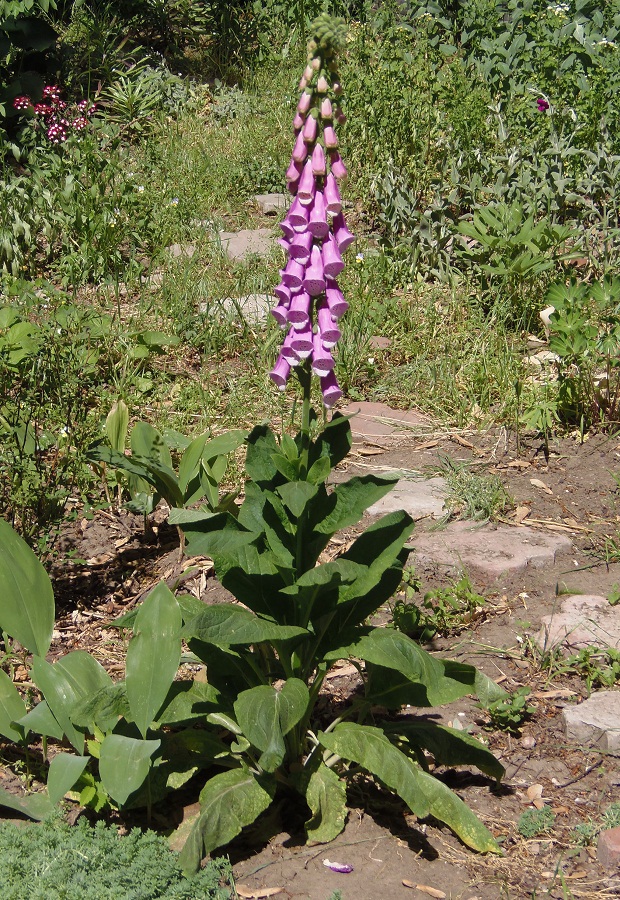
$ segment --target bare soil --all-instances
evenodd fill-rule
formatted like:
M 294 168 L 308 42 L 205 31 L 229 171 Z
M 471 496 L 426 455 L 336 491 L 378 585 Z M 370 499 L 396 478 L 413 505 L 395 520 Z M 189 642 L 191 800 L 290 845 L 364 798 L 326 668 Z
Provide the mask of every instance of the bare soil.
M 542 529 L 569 536 L 573 546 L 546 568 L 530 568 L 484 583 L 472 576 L 472 584 L 486 599 L 482 613 L 466 630 L 434 640 L 429 650 L 475 664 L 510 691 L 522 685 L 530 686 L 535 713 L 514 735 L 491 728 L 487 716 L 469 699 L 435 711 L 440 720 L 458 723 L 485 740 L 507 769 L 499 789 L 486 777 L 464 769 L 439 773 L 485 822 L 501 844 L 503 857 L 478 856 L 465 847 L 444 827 L 434 821 L 418 822 L 397 799 L 380 792 L 369 782 L 357 783 L 345 832 L 330 845 L 307 847 L 303 840 L 303 823 L 280 808 L 229 847 L 239 885 L 248 895 L 260 897 L 262 888 L 282 888 L 280 896 L 297 900 L 328 900 L 337 889 L 345 900 L 445 897 L 461 900 L 545 897 L 603 898 L 620 897 L 620 872 L 605 872 L 597 861 L 595 848 L 578 846 L 573 832 L 576 824 L 600 821 L 602 812 L 619 797 L 620 763 L 618 755 L 568 743 L 562 730 L 561 709 L 588 696 L 584 681 L 571 674 L 542 668 L 529 639 L 565 592 L 608 594 L 620 580 L 619 514 L 613 473 L 620 468 L 620 439 L 598 434 L 583 443 L 570 437 L 552 443 L 548 460 L 537 442 L 524 442 L 517 453 L 514 437 L 503 430 L 478 434 L 437 430 L 431 435 L 357 443 L 346 465 L 349 474 L 372 467 L 434 471 L 444 454 L 473 466 L 476 471 L 498 473 L 516 502 L 503 519 L 516 528 Z M 132 608 L 162 577 L 172 587 L 214 604 L 230 598 L 217 582 L 210 560 L 181 558 L 177 531 L 165 523 L 166 510 L 158 509 L 146 534 L 141 520 L 125 512 L 102 510 L 67 523 L 52 571 L 58 614 L 50 660 L 78 647 L 94 654 L 115 678 L 123 676 L 125 645 L 122 635 L 106 627 L 111 620 Z M 556 815 L 550 832 L 526 840 L 516 828 L 523 811 L 532 808 L 533 784 Z M 0 781 L 8 789 L 20 789 L 10 748 L 4 747 Z M 448 584 L 447 573 L 432 565 L 418 571 L 423 590 Z M 345 669 L 328 682 L 336 700 L 355 689 L 355 677 Z M 158 813 L 156 825 L 170 828 L 182 815 L 178 806 Z M 351 874 L 337 874 L 324 865 L 324 859 L 353 865 Z M 416 524 L 416 535 L 436 524 L 424 519 Z M 26 685 L 27 671 L 17 668 L 16 678 Z

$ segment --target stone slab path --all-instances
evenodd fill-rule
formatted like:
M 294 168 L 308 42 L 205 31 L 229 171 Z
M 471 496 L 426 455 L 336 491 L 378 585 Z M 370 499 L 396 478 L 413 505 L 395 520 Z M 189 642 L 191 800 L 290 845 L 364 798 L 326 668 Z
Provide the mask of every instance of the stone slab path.
M 620 605 L 611 606 L 606 597 L 595 595 L 574 595 L 563 598 L 556 613 L 542 618 L 542 627 L 535 639 L 539 649 L 544 650 L 560 646 L 566 651 L 573 653 L 588 646 L 596 646 L 620 650 Z

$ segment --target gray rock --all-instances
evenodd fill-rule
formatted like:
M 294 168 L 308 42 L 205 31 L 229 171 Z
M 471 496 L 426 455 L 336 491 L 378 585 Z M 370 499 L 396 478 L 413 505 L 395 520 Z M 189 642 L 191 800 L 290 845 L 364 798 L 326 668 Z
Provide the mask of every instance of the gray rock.
M 445 479 L 440 477 L 415 480 L 403 479 L 399 480 L 393 489 L 383 498 L 368 509 L 368 515 L 377 516 L 402 509 L 411 515 L 414 520 L 426 517 L 441 518 L 444 513 L 444 504 L 447 490 Z
M 269 193 L 265 194 L 255 195 L 254 199 L 260 210 L 263 215 L 277 215 L 280 210 L 287 208 L 291 200 L 290 195 L 288 198 L 285 194 L 279 193 Z
M 193 257 L 197 249 L 195 245 L 191 244 L 184 245 L 178 244 L 173 244 L 167 248 L 168 253 L 174 258 L 189 258 Z
M 542 617 L 542 627 L 534 639 L 541 649 L 562 645 L 568 651 L 572 652 L 591 645 L 620 649 L 620 606 L 611 606 L 605 597 L 596 595 L 576 595 L 563 598 L 560 607 L 553 615 Z
M 231 260 L 243 260 L 251 255 L 268 256 L 271 252 L 275 244 L 274 237 L 271 229 L 261 228 L 250 230 L 243 230 L 231 233 L 219 232 L 219 236 L 223 250 Z
M 414 537 L 415 550 L 414 557 L 417 563 L 434 563 L 476 574 L 485 579 L 495 579 L 504 573 L 522 570 L 529 566 L 538 567 L 554 565 L 556 553 L 571 550 L 572 544 L 568 538 L 536 531 L 495 525 L 473 526 L 470 522 L 460 521 L 449 525 L 442 531 Z
M 564 708 L 562 712 L 565 734 L 569 740 L 608 751 L 616 751 L 620 749 L 620 691 L 602 691 L 596 693 L 578 705 Z
M 223 312 L 230 317 L 241 316 L 248 323 L 259 323 L 265 321 L 271 308 L 276 302 L 272 295 L 256 294 L 251 294 L 244 297 L 234 298 L 227 298 L 201 303 L 198 310 L 203 314 L 207 314 L 216 309 L 219 313 Z

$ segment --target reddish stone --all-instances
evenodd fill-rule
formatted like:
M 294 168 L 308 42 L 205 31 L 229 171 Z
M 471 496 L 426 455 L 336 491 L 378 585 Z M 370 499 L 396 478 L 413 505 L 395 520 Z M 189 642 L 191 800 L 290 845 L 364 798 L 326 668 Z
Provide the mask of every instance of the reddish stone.
M 601 832 L 598 839 L 597 850 L 597 856 L 598 860 L 603 867 L 608 870 L 612 870 L 620 866 L 620 827 L 616 827 Z

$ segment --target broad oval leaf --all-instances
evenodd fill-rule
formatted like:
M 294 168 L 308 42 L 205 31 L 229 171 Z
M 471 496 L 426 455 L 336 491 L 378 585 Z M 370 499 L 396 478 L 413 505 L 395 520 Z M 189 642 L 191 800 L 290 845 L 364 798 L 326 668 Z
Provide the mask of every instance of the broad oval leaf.
M 183 631 L 184 637 L 194 637 L 204 642 L 224 646 L 258 643 L 264 641 L 282 641 L 308 634 L 306 629 L 296 626 L 281 626 L 260 617 L 250 611 L 231 604 L 218 604 L 207 608 L 187 624 Z
M 234 705 L 234 709 L 237 721 L 247 739 L 262 752 L 259 763 L 266 772 L 273 772 L 283 762 L 285 751 L 284 736 L 304 717 L 309 701 L 309 690 L 301 679 L 291 678 L 285 682 L 280 691 L 268 685 L 262 685 L 243 692 L 239 695 Z
M 271 803 L 275 790 L 275 785 L 258 779 L 246 766 L 218 774 L 208 781 L 200 794 L 201 812 L 179 857 L 179 863 L 184 872 L 189 875 L 196 872 L 204 855 L 228 843 L 246 826 L 252 823 Z
M 423 818 L 431 814 L 446 824 L 469 846 L 481 852 L 500 852 L 492 835 L 460 798 L 441 782 L 424 772 L 388 740 L 381 729 L 344 722 L 339 724 L 331 733 L 319 733 L 318 738 L 323 746 L 345 759 L 358 763 L 401 797 L 417 817 Z
M 13 682 L 5 671 L 0 668 L 0 734 L 11 741 L 20 742 L 24 737 L 24 731 L 23 726 L 15 725 L 27 712 L 26 706 Z
M 181 637 L 182 615 L 175 597 L 164 582 L 160 582 L 149 594 L 139 609 L 134 625 L 134 634 L 127 649 L 126 670 L 126 692 L 132 717 L 144 737 L 167 696 L 178 669 L 181 655 Z
M 345 783 L 333 769 L 320 762 L 316 769 L 308 774 L 304 772 L 300 781 L 308 805 L 313 815 L 305 824 L 308 839 L 320 843 L 326 843 L 336 838 L 343 830 L 347 813 L 346 802 L 347 797 Z
M 146 422 L 138 421 L 132 430 L 130 440 L 132 454 L 161 464 L 168 469 L 172 470 L 172 461 L 170 451 L 161 434 L 155 427 Z
M 332 534 L 344 528 L 357 524 L 360 520 L 367 508 L 377 502 L 393 488 L 398 480 L 397 476 L 387 476 L 368 475 L 364 476 L 356 476 L 336 486 L 333 493 L 336 499 L 335 507 L 324 519 L 315 526 L 315 530 L 322 534 Z
M 122 806 L 131 794 L 138 790 L 148 775 L 151 765 L 151 757 L 160 748 L 161 740 L 141 740 L 116 734 L 112 734 L 105 737 L 101 745 L 99 764 L 99 771 L 102 783 L 108 794 Z
M 48 797 L 45 793 L 37 793 L 26 795 L 19 797 L 11 793 L 4 788 L 0 786 L 0 807 L 5 807 L 19 812 L 36 821 L 42 821 L 46 818 L 53 812 L 53 808 Z
M 124 452 L 129 422 L 129 410 L 125 402 L 120 397 L 113 405 L 106 418 L 105 425 L 106 434 L 109 442 L 112 448 L 120 453 Z
M 55 612 L 53 590 L 47 573 L 31 549 L 4 520 L 0 520 L 0 592 L 2 599 L 0 606 L 0 628 L 14 638 L 33 654 L 45 656 L 51 643 Z
M 76 783 L 84 771 L 90 758 L 86 756 L 77 756 L 66 753 L 58 753 L 53 758 L 50 764 L 47 782 L 48 797 L 55 806 Z
M 24 716 L 16 723 L 23 727 L 26 734 L 31 731 L 37 734 L 53 738 L 61 741 L 64 735 L 63 729 L 53 715 L 47 703 L 48 702 L 42 701 L 35 706 Z

